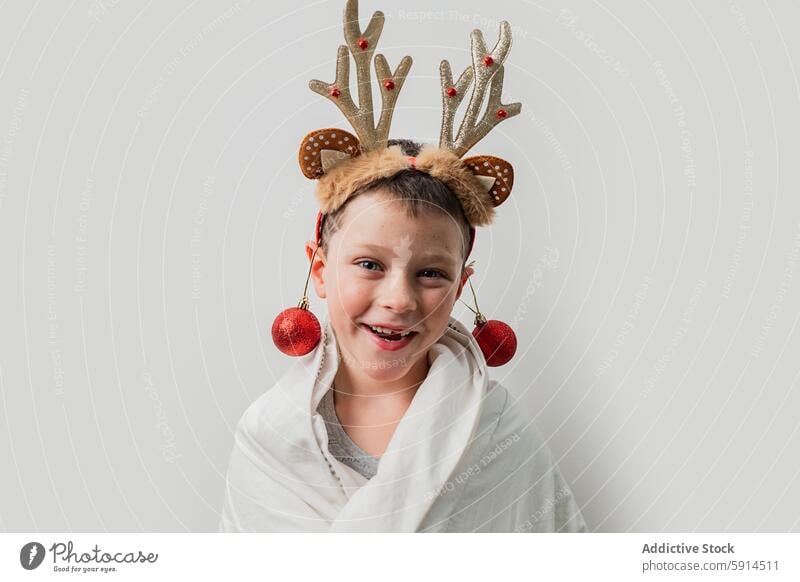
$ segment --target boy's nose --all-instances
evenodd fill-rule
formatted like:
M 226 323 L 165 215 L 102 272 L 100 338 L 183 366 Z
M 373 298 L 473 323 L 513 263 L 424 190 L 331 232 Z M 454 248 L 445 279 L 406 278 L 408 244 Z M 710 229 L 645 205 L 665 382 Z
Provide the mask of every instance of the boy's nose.
M 415 310 L 417 307 L 417 301 L 415 291 L 412 286 L 407 280 L 405 276 L 399 275 L 388 279 L 381 290 L 381 302 L 383 307 L 395 312 L 402 313 Z

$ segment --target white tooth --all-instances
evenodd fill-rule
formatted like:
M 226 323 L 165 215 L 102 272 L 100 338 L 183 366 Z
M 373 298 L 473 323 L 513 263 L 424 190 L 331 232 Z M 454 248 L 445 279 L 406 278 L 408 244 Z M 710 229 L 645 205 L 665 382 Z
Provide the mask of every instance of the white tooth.
M 369 327 L 379 333 L 386 334 L 394 334 L 399 333 L 394 330 L 369 325 Z M 401 332 L 400 334 L 403 338 L 412 332 L 410 331 Z

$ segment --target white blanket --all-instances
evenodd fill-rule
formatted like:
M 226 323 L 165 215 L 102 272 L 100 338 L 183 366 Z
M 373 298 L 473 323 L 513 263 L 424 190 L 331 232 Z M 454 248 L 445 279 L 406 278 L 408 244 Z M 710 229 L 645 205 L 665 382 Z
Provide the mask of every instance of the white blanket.
M 339 353 L 329 321 L 324 324 L 322 341 L 312 353 L 297 359 L 277 383 L 249 407 L 237 426 L 219 531 L 292 532 L 493 532 L 586 531 L 586 524 L 545 443 L 531 423 L 529 413 L 513 405 L 506 388 L 489 379 L 485 361 L 474 338 L 460 322 L 452 318 L 444 335 L 429 351 L 430 368 L 380 460 L 377 474 L 369 480 L 333 457 L 328 450 L 325 422 L 315 409 L 330 386 L 339 364 Z

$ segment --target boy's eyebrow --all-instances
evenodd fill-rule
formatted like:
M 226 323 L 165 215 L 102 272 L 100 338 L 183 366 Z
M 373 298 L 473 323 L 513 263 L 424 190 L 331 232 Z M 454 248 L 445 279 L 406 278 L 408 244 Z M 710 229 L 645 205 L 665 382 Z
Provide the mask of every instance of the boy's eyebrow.
M 414 252 L 413 254 L 420 257 L 432 260 L 440 259 L 446 261 L 452 261 L 456 260 L 454 256 L 446 252 L 433 250 L 429 250 L 418 253 Z M 367 243 L 361 243 L 356 245 L 356 248 L 363 248 L 378 251 L 383 251 L 390 250 L 386 247 L 379 245 Z

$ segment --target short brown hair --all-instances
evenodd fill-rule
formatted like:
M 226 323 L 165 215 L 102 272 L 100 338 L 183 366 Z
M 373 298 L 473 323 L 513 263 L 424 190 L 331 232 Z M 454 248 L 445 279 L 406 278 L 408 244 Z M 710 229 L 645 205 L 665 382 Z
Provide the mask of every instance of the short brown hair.
M 420 170 L 409 168 L 386 178 L 377 179 L 350 195 L 345 203 L 332 213 L 325 215 L 320 245 L 327 256 L 329 240 L 341 228 L 342 218 L 348 203 L 358 195 L 368 191 L 379 189 L 389 195 L 391 199 L 402 203 L 410 218 L 417 218 L 420 212 L 434 210 L 450 217 L 457 223 L 462 235 L 464 260 L 466 260 L 470 242 L 470 225 L 458 199 L 445 183 Z M 418 156 L 422 145 L 411 140 L 389 140 L 387 146 L 399 145 L 405 156 Z

